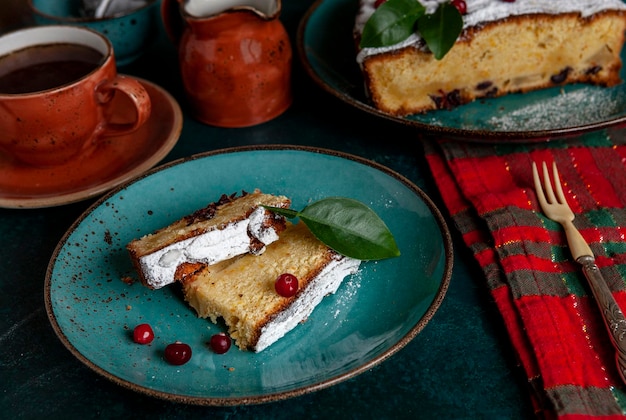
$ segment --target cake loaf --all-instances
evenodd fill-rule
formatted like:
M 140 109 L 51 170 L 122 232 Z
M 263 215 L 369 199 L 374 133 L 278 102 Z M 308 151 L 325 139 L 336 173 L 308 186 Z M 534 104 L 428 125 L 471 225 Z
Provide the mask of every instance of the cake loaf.
M 463 16 L 463 29 L 456 42 L 443 58 L 436 60 L 417 32 L 398 44 L 382 47 L 358 49 L 356 59 L 363 73 L 366 92 L 374 107 L 393 115 L 409 115 L 439 109 L 451 109 L 479 98 L 494 97 L 517 92 L 522 93 L 542 88 L 579 82 L 609 87 L 620 83 L 621 53 L 626 27 L 626 5 L 620 0 L 569 0 L 565 1 L 545 0 L 465 0 L 466 12 Z M 360 0 L 354 27 L 354 37 L 358 46 L 365 23 L 375 11 L 377 0 Z M 433 13 L 440 4 L 449 0 L 419 0 L 428 13 Z
M 234 194 L 230 196 L 224 195 L 217 201 L 157 231 L 130 242 L 127 246 L 127 250 L 143 284 L 153 289 L 157 289 L 172 283 L 183 274 L 177 274 L 177 270 L 189 270 L 189 264 L 213 264 L 246 253 L 258 255 L 264 252 L 267 245 L 277 240 L 286 225 L 285 218 L 265 209 L 261 205 L 288 208 L 291 202 L 287 197 L 265 194 L 256 190 L 252 193 L 243 193 L 240 197 Z
M 277 241 L 268 246 L 265 252 L 257 257 L 247 254 L 209 266 L 198 266 L 181 279 L 185 299 L 200 317 L 209 319 L 215 323 L 222 317 L 228 329 L 229 334 L 239 348 L 259 352 L 268 347 L 307 318 L 326 295 L 335 293 L 344 278 L 358 270 L 359 260 L 340 255 L 316 239 L 303 222 L 294 225 L 289 223 Z M 282 297 L 275 289 L 275 280 L 284 272 L 296 276 L 299 285 L 297 293 L 290 297 Z

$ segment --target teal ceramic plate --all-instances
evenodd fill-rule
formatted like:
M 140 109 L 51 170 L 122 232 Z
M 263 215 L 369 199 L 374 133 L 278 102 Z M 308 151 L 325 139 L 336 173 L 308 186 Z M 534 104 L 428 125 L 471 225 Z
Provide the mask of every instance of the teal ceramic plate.
M 403 347 L 424 328 L 439 306 L 446 292 L 452 270 L 452 246 L 449 232 L 439 211 L 420 189 L 402 176 L 373 162 L 337 152 L 299 147 L 266 146 L 222 150 L 196 156 L 159 167 L 103 197 L 80 217 L 61 240 L 50 261 L 45 280 L 45 302 L 50 321 L 61 341 L 84 364 L 119 385 L 160 398 L 199 405 L 239 405 L 278 400 L 317 390 L 352 377 L 383 361 Z M 291 197 L 295 208 L 302 208 L 310 201 L 329 196 L 351 197 L 366 203 L 380 215 L 394 235 L 402 254 L 399 258 L 363 263 L 358 273 L 345 279 L 337 293 L 324 299 L 308 319 L 266 350 L 258 353 L 240 351 L 235 346 L 223 355 L 215 355 L 205 346 L 211 335 L 223 330 L 220 326 L 198 317 L 184 301 L 176 284 L 153 292 L 137 282 L 129 284 L 123 280 L 135 276 L 125 249 L 129 241 L 166 225 L 217 199 L 222 194 L 255 189 Z M 192 347 L 193 357 L 186 365 L 172 366 L 163 360 L 165 345 L 178 340 L 188 343 Z M 133 326 L 142 323 L 151 323 L 156 337 L 150 345 L 136 345 L 131 338 Z
M 580 84 L 550 88 L 524 94 L 513 94 L 498 98 L 479 100 L 450 111 L 442 110 L 404 117 L 392 116 L 375 109 L 365 97 L 363 80 L 355 58 L 355 48 L 351 32 L 359 0 L 318 0 L 309 10 L 301 21 L 297 38 L 298 53 L 305 68 L 314 81 L 327 91 L 357 108 L 378 116 L 418 128 L 424 133 L 480 142 L 498 142 L 503 140 L 523 142 L 536 142 L 582 134 L 589 131 L 616 125 L 626 121 L 626 85 L 622 84 L 612 88 L 605 88 Z M 626 68 L 622 68 L 621 77 L 626 80 Z M 626 61 L 626 51 L 622 50 L 622 59 Z

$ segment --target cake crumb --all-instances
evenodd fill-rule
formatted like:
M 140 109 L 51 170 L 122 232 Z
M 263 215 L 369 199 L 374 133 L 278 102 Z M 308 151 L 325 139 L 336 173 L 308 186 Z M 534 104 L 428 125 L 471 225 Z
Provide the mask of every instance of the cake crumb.
M 121 278 L 122 282 L 123 282 L 129 285 L 132 285 L 134 283 L 134 279 L 130 276 L 124 276 Z

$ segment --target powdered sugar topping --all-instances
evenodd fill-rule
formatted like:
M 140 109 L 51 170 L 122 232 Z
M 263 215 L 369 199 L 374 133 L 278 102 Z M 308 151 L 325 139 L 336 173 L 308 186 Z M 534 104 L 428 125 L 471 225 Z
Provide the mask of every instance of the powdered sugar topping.
M 279 237 L 274 228 L 265 226 L 265 217 L 272 217 L 264 208 L 259 207 L 252 212 L 248 218 L 228 225 L 222 229 L 213 229 L 194 237 L 180 241 L 140 258 L 139 263 L 144 274 L 150 286 L 156 289 L 163 287 L 174 282 L 174 277 L 177 267 L 184 262 L 199 262 L 207 264 L 213 264 L 251 251 L 251 238 L 255 238 L 265 245 L 275 242 Z M 265 249 L 265 247 L 253 252 L 258 255 L 262 253 Z
M 508 2 L 500 0 L 465 0 L 467 5 L 467 12 L 463 17 L 464 29 L 513 16 L 533 14 L 557 14 L 574 12 L 580 13 L 582 17 L 588 17 L 599 12 L 610 10 L 626 10 L 626 4 L 621 0 L 517 0 L 513 2 Z M 405 40 L 393 46 L 374 48 L 366 48 L 360 51 L 357 57 L 357 62 L 362 63 L 367 56 L 378 54 L 409 46 L 423 48 L 421 38 L 418 34 L 414 34 Z M 375 11 L 374 4 L 375 0 L 361 0 L 360 8 L 355 19 L 354 31 L 360 35 L 366 22 Z M 448 2 L 450 0 L 418 0 L 426 9 L 426 13 L 433 13 L 440 4 Z
M 322 300 L 326 295 L 335 293 L 346 276 L 356 273 L 362 261 L 351 258 L 337 255 L 310 283 L 298 299 L 294 301 L 292 305 L 282 312 L 262 328 L 260 337 L 254 349 L 257 353 L 266 348 L 282 337 L 310 315 L 315 308 Z

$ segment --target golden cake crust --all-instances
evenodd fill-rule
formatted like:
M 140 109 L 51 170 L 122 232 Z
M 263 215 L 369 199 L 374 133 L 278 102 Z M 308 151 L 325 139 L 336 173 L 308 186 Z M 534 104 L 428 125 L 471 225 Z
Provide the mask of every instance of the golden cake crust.
M 290 205 L 290 201 L 287 197 L 264 194 L 258 189 L 251 193 L 243 192 L 240 197 L 235 194 L 227 195 L 222 195 L 218 201 L 214 202 L 199 210 L 174 222 L 168 226 L 151 233 L 129 243 L 126 247 L 134 258 L 138 258 L 147 254 L 163 248 L 176 242 L 216 229 L 222 229 L 227 225 L 245 219 L 261 204 L 269 205 L 277 207 L 286 208 Z M 278 223 L 283 219 L 277 219 Z

